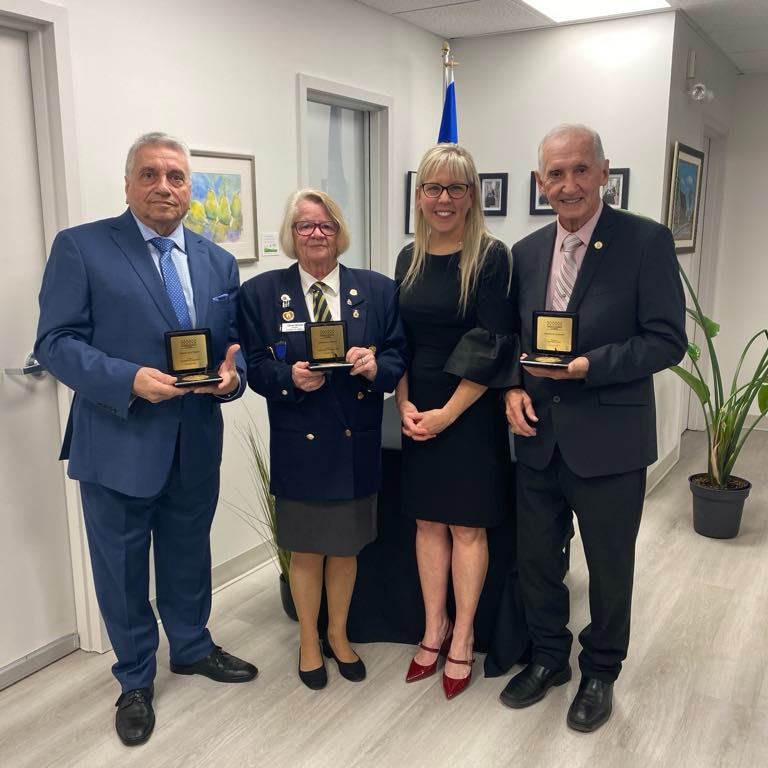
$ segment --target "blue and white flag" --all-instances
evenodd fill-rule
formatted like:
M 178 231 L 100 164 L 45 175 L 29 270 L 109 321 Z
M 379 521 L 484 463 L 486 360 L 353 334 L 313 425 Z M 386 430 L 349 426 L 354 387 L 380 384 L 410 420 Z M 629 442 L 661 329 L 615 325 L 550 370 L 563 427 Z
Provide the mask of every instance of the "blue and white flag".
M 458 143 L 458 134 L 455 91 L 455 85 L 452 79 L 446 90 L 442 116 L 438 139 L 438 143 Z

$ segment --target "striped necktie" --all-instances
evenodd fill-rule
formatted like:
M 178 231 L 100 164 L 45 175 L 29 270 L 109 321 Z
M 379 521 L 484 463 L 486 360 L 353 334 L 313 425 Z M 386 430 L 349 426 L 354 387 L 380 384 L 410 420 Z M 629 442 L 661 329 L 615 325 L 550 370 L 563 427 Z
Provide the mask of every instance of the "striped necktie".
M 553 309 L 557 311 L 566 311 L 577 277 L 578 269 L 575 259 L 575 252 L 583 243 L 576 234 L 569 234 L 564 238 L 561 248 L 563 257 L 560 269 L 555 280 L 552 301 Z
M 310 286 L 313 298 L 313 310 L 315 322 L 326 322 L 332 319 L 331 313 L 324 295 L 323 288 L 325 284 L 319 281 Z
M 160 269 L 165 288 L 177 317 L 181 329 L 190 329 L 192 326 L 188 308 L 179 276 L 172 259 L 172 252 L 175 246 L 175 242 L 168 238 L 156 237 L 149 240 L 160 253 Z

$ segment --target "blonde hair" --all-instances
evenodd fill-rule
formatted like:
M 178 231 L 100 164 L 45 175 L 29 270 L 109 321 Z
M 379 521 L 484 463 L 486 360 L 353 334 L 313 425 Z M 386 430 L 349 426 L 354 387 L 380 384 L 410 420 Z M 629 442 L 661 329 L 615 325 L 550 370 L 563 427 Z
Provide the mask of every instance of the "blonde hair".
M 340 206 L 326 193 L 316 189 L 304 188 L 292 194 L 287 203 L 280 231 L 280 243 L 284 253 L 288 258 L 297 259 L 294 247 L 293 228 L 298 212 L 298 206 L 305 201 L 316 203 L 325 207 L 331 220 L 335 221 L 339 227 L 339 231 L 336 236 L 337 257 L 344 253 L 349 247 L 350 241 L 350 233 Z
M 470 185 L 469 191 L 472 201 L 465 220 L 459 265 L 460 275 L 460 306 L 462 314 L 466 314 L 469 299 L 476 285 L 478 277 L 486 256 L 495 239 L 486 228 L 480 197 L 480 181 L 473 158 L 467 150 L 457 144 L 437 144 L 426 152 L 419 165 L 415 181 L 417 194 L 421 194 L 421 185 L 440 170 L 446 170 L 452 179 L 461 180 Z M 403 281 L 403 288 L 407 290 L 423 272 L 431 231 L 418 204 L 415 208 L 415 233 L 412 259 Z

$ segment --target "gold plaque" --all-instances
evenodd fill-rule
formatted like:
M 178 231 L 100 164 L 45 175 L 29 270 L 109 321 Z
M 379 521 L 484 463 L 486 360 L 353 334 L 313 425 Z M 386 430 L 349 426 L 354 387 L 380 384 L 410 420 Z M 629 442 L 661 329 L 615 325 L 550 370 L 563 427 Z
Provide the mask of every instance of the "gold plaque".
M 310 369 L 314 370 L 341 367 L 351 367 L 351 363 L 346 362 L 345 358 L 347 350 L 346 333 L 346 323 L 342 321 L 331 321 L 328 322 L 307 323 L 305 327 L 307 347 Z
M 525 366 L 537 366 L 561 368 L 566 368 L 576 355 L 577 343 L 578 315 L 573 313 L 550 311 L 533 312 L 533 351 L 520 363 Z
M 536 318 L 534 331 L 535 335 L 535 347 L 537 351 L 545 351 L 571 353 L 574 348 L 574 318 L 553 313 L 539 313 Z
M 211 353 L 211 336 L 209 328 L 169 332 L 165 334 L 166 344 L 168 372 L 178 378 L 174 386 L 180 387 L 214 383 L 222 381 L 216 370 L 210 370 L 212 366 Z

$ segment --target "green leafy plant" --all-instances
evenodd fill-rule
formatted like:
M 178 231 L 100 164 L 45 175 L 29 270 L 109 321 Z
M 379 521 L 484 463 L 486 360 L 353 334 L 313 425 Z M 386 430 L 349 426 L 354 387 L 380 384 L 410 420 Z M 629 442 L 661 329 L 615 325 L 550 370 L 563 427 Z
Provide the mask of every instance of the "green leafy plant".
M 238 424 L 237 429 L 242 444 L 248 456 L 249 472 L 255 493 L 255 501 L 250 498 L 242 504 L 236 504 L 228 500 L 224 501 L 225 505 L 232 509 L 238 517 L 255 530 L 264 542 L 268 545 L 280 574 L 287 583 L 289 578 L 290 552 L 277 545 L 276 532 L 275 498 L 270 491 L 270 480 L 268 454 L 252 421 L 244 425 Z
M 689 279 L 681 267 L 680 272 L 694 307 L 685 310 L 703 332 L 711 367 L 711 387 L 706 382 L 699 363 L 701 352 L 698 346 L 689 341 L 687 353 L 692 363 L 692 372 L 680 366 L 672 366 L 672 370 L 686 382 L 697 396 L 703 410 L 708 441 L 708 458 L 707 485 L 723 489 L 735 486 L 731 480 L 731 472 L 745 442 L 758 423 L 768 413 L 768 329 L 761 329 L 750 338 L 740 356 L 729 390 L 725 389 L 713 339 L 717 336 L 721 326 L 704 315 Z M 765 347 L 751 376 L 745 376 L 744 382 L 740 381 L 745 360 L 750 350 L 761 341 Z M 748 426 L 745 425 L 750 409 L 756 401 L 760 415 Z

